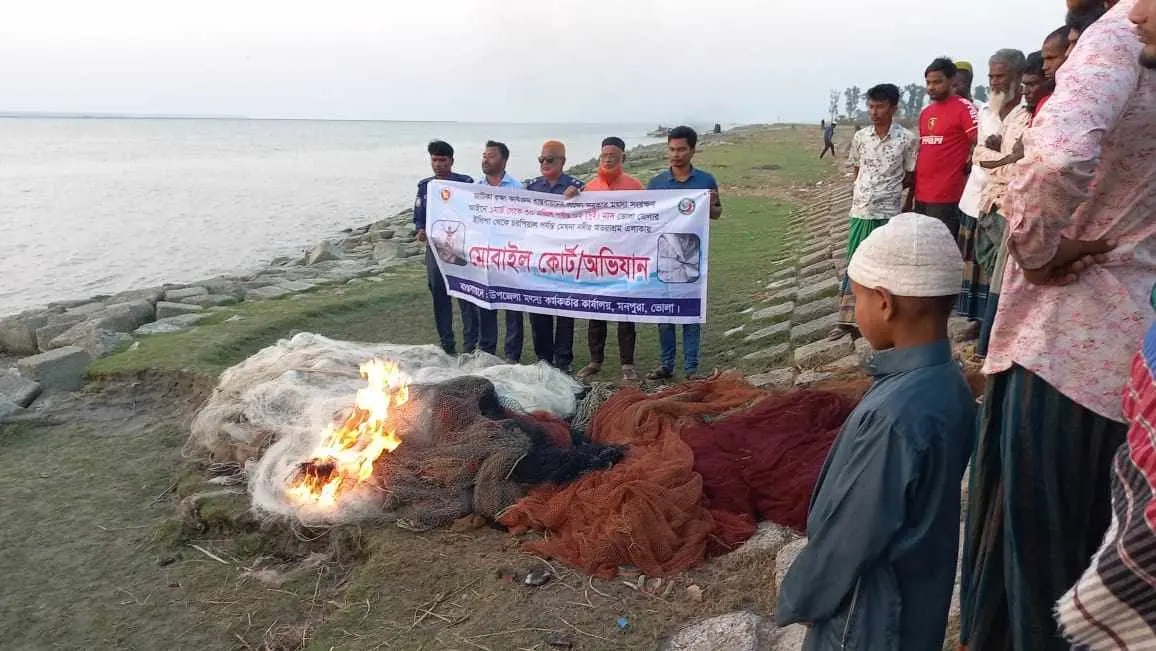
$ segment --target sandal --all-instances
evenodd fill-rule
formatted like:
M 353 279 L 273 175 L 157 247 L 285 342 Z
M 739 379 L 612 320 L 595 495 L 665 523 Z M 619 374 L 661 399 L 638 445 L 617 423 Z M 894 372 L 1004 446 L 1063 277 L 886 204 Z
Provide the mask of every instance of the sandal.
M 832 341 L 836 341 L 849 334 L 854 335 L 855 329 L 849 326 L 843 325 L 837 325 L 828 332 L 827 340 Z
M 622 378 L 623 382 L 639 382 L 640 378 L 635 370 L 633 365 L 622 365 Z
M 665 367 L 659 367 L 652 371 L 647 375 L 647 379 L 654 381 L 672 379 L 674 374 L 673 370 Z
M 601 364 L 591 363 L 584 367 L 577 373 L 576 378 L 579 380 L 584 380 L 600 375 L 602 368 Z

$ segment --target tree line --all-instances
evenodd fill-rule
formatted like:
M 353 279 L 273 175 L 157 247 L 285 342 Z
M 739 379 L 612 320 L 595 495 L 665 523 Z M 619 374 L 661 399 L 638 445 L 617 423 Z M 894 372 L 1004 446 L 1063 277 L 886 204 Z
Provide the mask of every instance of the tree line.
M 830 90 L 828 114 L 832 120 L 867 120 L 865 91 L 858 86 L 853 86 L 842 91 Z M 906 119 L 916 120 L 926 103 L 927 95 L 925 84 L 910 83 L 900 89 L 899 117 Z M 973 96 L 977 101 L 986 102 L 988 98 L 987 87 L 979 86 L 974 89 Z

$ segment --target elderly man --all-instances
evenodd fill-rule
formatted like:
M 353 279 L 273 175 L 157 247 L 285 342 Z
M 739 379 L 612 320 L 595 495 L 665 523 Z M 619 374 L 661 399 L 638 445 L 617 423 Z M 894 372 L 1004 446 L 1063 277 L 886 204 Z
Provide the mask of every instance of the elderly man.
M 1139 66 L 1140 50 L 1127 17 L 1136 0 L 1123 0 L 1082 34 L 1079 45 L 1056 77 L 1057 88 L 1023 137 L 1025 157 L 1007 195 L 1008 261 L 984 370 L 988 377 L 970 481 L 963 587 L 962 638 L 974 649 L 1056 650 L 1070 648 L 1059 635 L 1052 614 L 1055 601 L 1079 578 L 1109 525 L 1111 515 L 1109 485 L 1112 459 L 1127 432 L 1119 398 L 1129 378 L 1129 358 L 1150 323 L 1149 293 L 1156 280 L 1156 224 L 1150 209 L 1156 202 L 1156 73 Z
M 867 109 L 872 125 L 856 132 L 851 143 L 848 163 L 854 168 L 855 177 L 850 215 L 850 229 L 846 258 L 848 265 L 858 247 L 872 231 L 887 223 L 890 218 L 900 213 L 904 189 L 911 185 L 920 143 L 915 135 L 894 120 L 900 98 L 899 88 L 892 84 L 880 84 L 867 91 Z M 840 290 L 838 323 L 828 336 L 833 341 L 849 333 L 856 334 L 855 297 L 851 290 L 849 278 L 845 274 Z
M 485 145 L 482 161 L 483 176 L 475 183 L 489 186 L 522 189 L 524 185 L 506 171 L 510 153 L 508 147 L 504 143 L 490 140 Z M 514 364 L 519 363 L 523 347 L 523 312 L 505 310 L 506 334 L 504 344 L 504 355 L 506 362 Z M 497 343 L 497 311 L 478 308 L 479 330 L 479 347 L 485 352 L 496 355 Z
M 639 180 L 625 173 L 623 167 L 626 158 L 624 141 L 616 136 L 603 139 L 597 174 L 586 186 L 587 191 L 644 190 L 643 184 Z M 588 345 L 591 362 L 576 374 L 579 380 L 587 380 L 600 374 L 604 362 L 605 346 L 608 334 L 608 325 L 606 321 L 592 320 L 588 323 Z M 622 321 L 617 323 L 617 335 L 622 377 L 624 382 L 637 383 L 640 379 L 634 367 L 634 357 L 636 345 L 636 325 L 631 322 Z
M 535 353 L 538 358 L 566 373 L 570 373 L 573 356 L 574 319 L 568 317 L 531 313 L 530 318 L 532 338 Z M 564 144 L 554 139 L 544 143 L 538 159 L 541 175 L 527 182 L 526 190 L 559 195 L 570 198 L 578 194 L 584 187 L 583 182 L 562 172 L 566 162 L 566 152 Z
M 1060 600 L 1057 610 L 1060 625 L 1066 637 L 1075 644 L 1097 649 L 1146 649 L 1156 638 L 1156 592 L 1151 578 L 1156 575 L 1156 441 L 1151 434 L 1156 426 L 1156 325 L 1150 329 L 1132 363 L 1130 383 L 1123 400 L 1123 409 L 1129 423 L 1126 445 L 1121 446 L 1114 457 L 1112 477 L 1112 519 L 1108 534 L 1080 581 Z M 1156 68 L 1156 0 L 1137 0 L 1129 16 L 1136 25 L 1139 37 L 1144 46 L 1140 55 L 1141 64 L 1148 69 Z M 1156 309 L 1156 300 L 1151 300 L 1151 307 Z
M 919 126 L 921 143 L 915 172 L 914 211 L 940 220 L 948 227 L 954 237 L 958 237 L 960 223 L 959 202 L 962 197 L 970 167 L 971 153 L 977 137 L 976 110 L 971 102 L 952 93 L 952 84 L 958 70 L 950 59 L 940 58 L 933 61 L 924 72 L 931 103 L 921 112 Z
M 1002 208 L 1006 199 L 1008 183 L 1017 175 L 1016 163 L 1023 158 L 1022 134 L 1027 129 L 1042 103 L 1054 90 L 1054 82 L 1044 76 L 1042 54 L 1037 51 L 1027 56 L 1022 81 L 1022 93 L 1025 105 L 1014 110 L 1005 121 L 1000 136 L 1001 148 L 999 152 L 975 156 L 977 164 L 989 170 L 990 180 L 981 198 L 978 236 L 976 240 L 976 259 L 991 280 L 987 304 L 979 340 L 976 347 L 976 356 L 981 359 L 986 357 L 991 330 L 998 304 L 1006 262 L 1007 249 L 1004 245 L 1006 222 Z
M 989 101 L 980 108 L 978 123 L 978 142 L 973 154 L 975 161 L 992 161 L 1003 157 L 1001 132 L 1021 102 L 1021 81 L 1026 57 L 1020 50 L 1002 48 L 989 58 Z M 960 296 L 955 308 L 957 313 L 973 321 L 973 336 L 979 334 L 980 327 L 979 320 L 985 315 L 989 286 L 989 277 L 976 258 L 976 242 L 979 218 L 982 214 L 982 198 L 991 180 L 987 166 L 973 164 L 968 182 L 960 202 L 961 220 L 959 238 L 965 264 Z

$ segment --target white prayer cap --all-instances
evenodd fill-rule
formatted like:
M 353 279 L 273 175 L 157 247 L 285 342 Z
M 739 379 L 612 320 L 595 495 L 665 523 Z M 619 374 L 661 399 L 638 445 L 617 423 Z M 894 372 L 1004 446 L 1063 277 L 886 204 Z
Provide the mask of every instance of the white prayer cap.
M 904 213 L 892 218 L 889 222 L 873 231 L 860 245 L 852 257 L 847 272 L 851 280 L 866 288 L 883 288 L 898 296 L 913 297 L 936 297 L 953 295 L 960 291 L 964 264 L 957 244 L 946 225 L 937 219 L 916 213 Z

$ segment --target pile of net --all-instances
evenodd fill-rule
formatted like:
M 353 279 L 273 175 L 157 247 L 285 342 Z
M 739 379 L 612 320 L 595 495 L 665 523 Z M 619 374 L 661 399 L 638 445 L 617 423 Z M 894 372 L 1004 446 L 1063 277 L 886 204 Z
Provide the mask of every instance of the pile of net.
M 529 550 L 556 558 L 595 576 L 611 579 L 621 567 L 637 567 L 649 576 L 665 576 L 690 568 L 708 557 L 731 551 L 754 533 L 756 521 L 769 520 L 801 529 L 817 476 L 836 434 L 856 402 L 840 394 L 814 391 L 772 395 L 756 389 L 737 378 L 725 376 L 713 380 L 680 385 L 651 395 L 627 388 L 613 395 L 595 414 L 589 433 L 595 442 L 628 446 L 624 460 L 608 470 L 587 475 L 567 486 L 543 486 L 534 489 L 499 519 L 516 533 L 542 530 L 546 538 L 526 543 Z
M 725 419 L 691 425 L 683 430 L 682 437 L 694 452 L 694 469 L 703 477 L 704 493 L 712 508 L 751 516 L 757 521 L 770 521 L 802 532 L 805 528 L 810 498 L 828 452 L 856 401 L 835 393 L 805 390 L 765 399 L 749 409 L 736 413 Z
M 593 576 L 612 578 L 621 566 L 636 566 L 650 576 L 666 576 L 697 564 L 707 555 L 726 552 L 753 534 L 756 525 L 750 516 L 714 509 L 704 499 L 702 477 L 694 471 L 694 453 L 679 435 L 682 427 L 706 416 L 716 416 L 741 407 L 766 394 L 733 376 L 715 380 L 678 385 L 651 395 L 630 387 L 616 392 L 595 413 L 588 432 L 593 442 L 628 446 L 623 461 L 606 471 L 589 474 L 566 487 L 541 486 L 533 490 L 499 519 L 514 532 L 546 531 L 546 538 L 526 544 L 530 550 L 559 559 Z
M 341 342 L 310 334 L 300 334 L 261 351 L 223 374 L 218 387 L 194 421 L 186 453 L 244 464 L 254 508 L 263 514 L 292 517 L 305 524 L 332 524 L 370 519 L 390 519 L 412 529 L 431 529 L 472 513 L 492 518 L 520 498 L 528 486 L 549 482 L 565 483 L 593 469 L 608 467 L 622 456 L 619 448 L 572 440 L 565 419 L 574 412 L 580 384 L 546 365 L 524 366 L 507 365 L 489 354 L 452 358 L 435 347 Z M 356 393 L 365 383 L 357 371 L 360 364 L 375 357 L 393 360 L 410 380 L 408 400 L 389 414 L 403 443 L 374 461 L 370 479 L 344 490 L 336 507 L 301 502 L 292 498 L 286 488 L 299 477 L 317 447 L 321 432 L 350 414 Z

